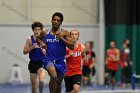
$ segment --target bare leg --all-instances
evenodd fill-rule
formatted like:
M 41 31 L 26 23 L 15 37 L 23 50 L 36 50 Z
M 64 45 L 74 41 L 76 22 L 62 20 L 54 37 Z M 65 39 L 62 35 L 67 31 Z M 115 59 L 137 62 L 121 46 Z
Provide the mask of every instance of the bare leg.
M 106 71 L 104 76 L 105 78 L 105 84 L 108 88 L 109 86 L 109 80 L 108 82 L 109 78 L 109 73 L 107 72 Z
M 87 84 L 88 78 L 89 77 L 83 76 L 83 86 L 85 90 L 87 86 Z
M 63 82 L 64 75 L 63 75 L 59 73 L 57 75 L 57 88 L 56 89 L 57 93 L 61 93 L 62 88 L 61 84 L 62 86 L 62 80 Z
M 37 93 L 37 74 L 34 74 L 30 73 L 30 77 L 32 86 L 32 93 Z
M 55 70 L 55 67 L 53 66 L 49 66 L 48 68 L 48 72 L 50 76 L 50 80 L 49 85 L 50 93 L 56 93 L 57 83 L 56 84 L 57 74 Z M 57 93 L 58 93 L 58 92 L 57 91 Z
M 114 89 L 115 85 L 115 79 L 116 78 L 112 77 L 111 78 L 112 89 Z
M 72 93 L 79 93 L 80 89 L 80 85 L 76 84 L 74 84 L 73 89 L 74 92 Z
M 43 93 L 44 82 L 45 76 L 45 70 L 42 68 L 41 67 L 38 71 L 39 83 L 39 92 L 42 93 Z

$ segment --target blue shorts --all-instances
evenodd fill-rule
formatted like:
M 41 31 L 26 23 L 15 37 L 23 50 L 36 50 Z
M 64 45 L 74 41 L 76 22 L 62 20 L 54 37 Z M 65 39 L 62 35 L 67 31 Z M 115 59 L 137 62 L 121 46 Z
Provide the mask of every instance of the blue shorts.
M 48 68 L 49 66 L 54 66 L 56 70 L 57 73 L 57 79 L 56 80 L 57 85 L 61 89 L 61 85 L 64 78 L 64 74 L 66 69 L 67 69 L 65 68 L 66 66 L 63 66 L 64 65 L 59 63 L 59 65 L 58 65 L 58 63 L 57 64 L 54 61 L 46 61 L 47 60 L 43 61 L 43 66 L 44 66 L 45 70 L 48 70 Z M 59 66 L 60 65 L 60 66 Z
M 49 66 L 55 66 L 56 72 L 62 74 L 64 74 L 66 70 L 66 66 L 64 61 L 63 60 L 59 61 L 61 60 L 58 61 L 52 60 L 43 60 L 43 64 L 45 69 L 47 70 Z

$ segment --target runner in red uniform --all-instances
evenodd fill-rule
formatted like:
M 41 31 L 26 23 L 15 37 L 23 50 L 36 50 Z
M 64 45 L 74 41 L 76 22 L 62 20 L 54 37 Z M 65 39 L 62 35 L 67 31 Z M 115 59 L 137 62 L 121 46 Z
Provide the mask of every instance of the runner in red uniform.
M 95 61 L 95 55 L 93 51 L 92 50 L 92 42 L 91 41 L 87 41 L 85 45 L 86 49 L 86 52 L 87 60 L 84 61 L 83 66 L 82 72 L 83 74 L 83 80 L 82 84 L 83 82 L 83 87 L 86 88 L 88 83 L 90 83 L 90 75 L 92 71 L 93 68 L 94 70 L 93 74 L 95 71 L 94 65 Z
M 81 68 L 82 59 L 86 59 L 85 48 L 85 46 L 79 43 L 78 44 L 79 32 L 76 30 L 72 30 L 70 33 L 71 36 L 74 42 L 75 46 L 74 50 L 68 49 L 67 47 L 66 62 L 66 69 L 67 67 L 65 74 L 65 79 L 64 77 L 65 82 L 66 90 L 67 93 L 79 93 L 80 89 L 81 81 L 82 77 L 82 73 Z
M 86 86 L 91 84 L 91 78 L 92 80 L 95 73 L 95 66 L 96 56 L 93 50 L 93 42 L 91 41 L 86 41 L 85 45 L 86 51 L 87 60 L 84 61 L 83 66 L 82 72 L 83 74 L 83 87 L 86 88 Z
M 110 47 L 107 51 L 106 56 L 106 70 L 105 79 L 107 83 L 108 81 L 108 77 L 110 74 L 111 78 L 112 89 L 114 89 L 115 83 L 115 75 L 118 69 L 118 63 L 120 58 L 120 54 L 119 49 L 118 50 L 115 46 L 115 41 L 111 41 L 110 43 Z

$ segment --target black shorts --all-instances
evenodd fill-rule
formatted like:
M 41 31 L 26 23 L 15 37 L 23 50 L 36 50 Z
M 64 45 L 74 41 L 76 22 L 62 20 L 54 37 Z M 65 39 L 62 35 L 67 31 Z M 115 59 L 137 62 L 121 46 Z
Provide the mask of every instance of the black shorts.
M 116 70 L 112 70 L 107 68 L 106 71 L 107 74 L 108 72 L 111 77 L 115 77 L 117 71 Z
M 38 69 L 42 67 L 42 63 L 44 63 L 40 60 L 38 61 L 30 61 L 28 65 L 28 69 L 30 73 L 37 73 Z
M 83 74 L 83 76 L 89 77 L 90 76 L 91 68 L 90 70 L 89 66 L 83 66 L 82 72 Z
M 73 85 L 76 84 L 81 85 L 82 75 L 80 74 L 76 75 L 70 76 L 65 76 L 64 81 L 65 81 L 66 91 L 67 92 L 69 92 L 73 90 Z

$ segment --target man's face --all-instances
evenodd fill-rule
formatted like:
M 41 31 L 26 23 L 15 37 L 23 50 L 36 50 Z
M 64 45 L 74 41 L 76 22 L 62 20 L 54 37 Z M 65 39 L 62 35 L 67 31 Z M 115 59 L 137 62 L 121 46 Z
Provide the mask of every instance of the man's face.
M 71 38 L 74 40 L 72 41 L 77 41 L 79 37 L 79 32 L 77 31 L 73 31 L 75 30 L 71 31 Z
M 54 18 L 52 20 L 52 27 L 55 28 L 59 28 L 61 24 L 61 18 L 58 16 L 54 16 Z
M 115 48 L 115 42 L 110 42 L 110 46 L 111 48 Z
M 35 27 L 33 30 L 33 32 L 36 37 L 40 35 L 41 31 L 41 28 L 39 27 Z

